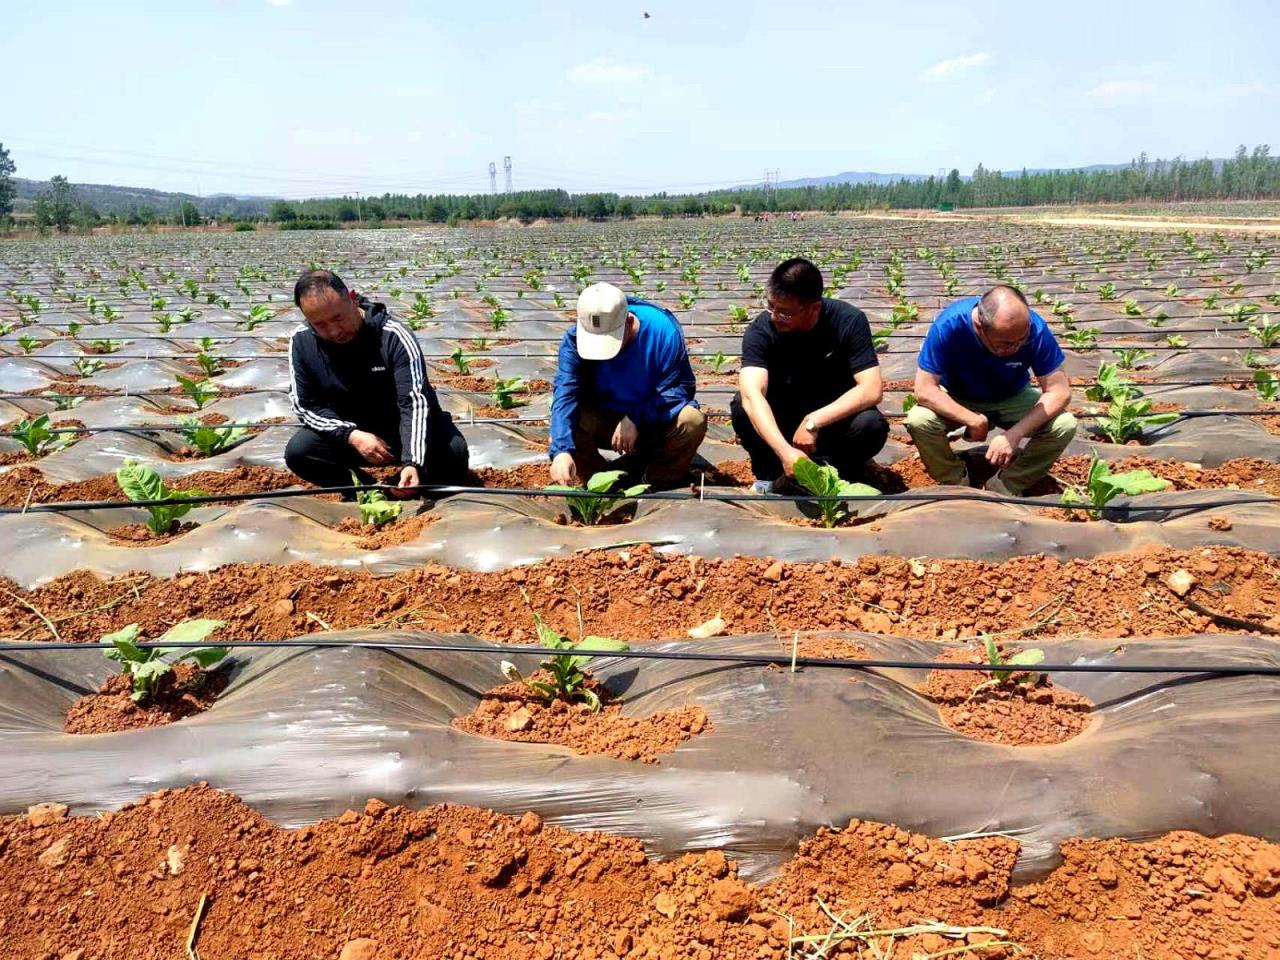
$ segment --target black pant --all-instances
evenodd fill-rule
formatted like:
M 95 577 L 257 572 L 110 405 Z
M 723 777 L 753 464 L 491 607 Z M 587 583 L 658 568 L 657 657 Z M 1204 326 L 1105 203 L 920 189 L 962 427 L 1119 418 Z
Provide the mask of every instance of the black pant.
M 291 471 L 307 482 L 324 487 L 352 485 L 351 473 L 355 472 L 361 483 L 369 484 L 374 481 L 364 468 L 370 466 L 348 442 L 302 427 L 289 440 L 284 455 L 285 463 Z M 466 441 L 451 417 L 432 418 L 428 426 L 427 461 L 419 477 L 423 484 L 466 484 L 469 478 L 469 454 Z M 399 433 L 393 430 L 373 430 L 391 449 L 394 462 L 398 462 L 401 452 Z M 354 499 L 354 495 L 344 495 L 344 499 Z
M 864 477 L 867 464 L 883 448 L 889 434 L 889 424 L 878 409 L 873 407 L 859 412 L 850 417 L 829 424 L 818 431 L 814 460 L 834 466 L 843 479 L 856 482 Z M 730 407 L 732 424 L 742 446 L 750 458 L 753 475 L 760 480 L 777 480 L 783 473 L 781 462 L 771 448 L 759 435 L 746 412 L 739 393 L 734 395 Z M 789 442 L 808 411 L 783 410 L 770 405 L 780 431 Z

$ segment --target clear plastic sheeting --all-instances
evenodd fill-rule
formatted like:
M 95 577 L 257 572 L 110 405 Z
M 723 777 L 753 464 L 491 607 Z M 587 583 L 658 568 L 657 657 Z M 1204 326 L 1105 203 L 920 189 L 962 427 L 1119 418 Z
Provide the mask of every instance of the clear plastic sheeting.
M 694 703 L 706 709 L 713 727 L 651 765 L 572 753 L 558 746 L 493 741 L 454 730 L 449 721 L 472 710 L 484 691 L 502 682 L 497 657 L 475 653 L 302 648 L 234 650 L 231 684 L 210 711 L 168 726 L 106 735 L 77 736 L 61 733 L 63 715 L 78 696 L 95 689 L 113 668 L 98 649 L 55 651 L 33 649 L 0 655 L 0 811 L 11 814 L 39 801 L 63 801 L 80 813 L 115 808 L 152 790 L 204 781 L 231 791 L 279 823 L 295 825 L 360 807 L 369 796 L 417 806 L 443 802 L 474 804 L 513 814 L 532 809 L 559 825 L 638 836 L 658 855 L 722 846 L 754 880 L 767 876 L 817 827 L 866 817 L 941 837 L 988 831 L 1011 834 L 1023 844 L 1023 876 L 1051 868 L 1059 841 L 1075 836 L 1146 838 L 1174 829 L 1280 838 L 1274 755 L 1280 731 L 1280 678 L 1211 678 L 1162 674 L 1058 674 L 1054 681 L 1096 703 L 1092 725 L 1076 739 L 1049 747 L 1008 747 L 969 740 L 942 724 L 935 706 L 915 691 L 924 671 L 770 667 L 700 662 L 600 659 L 592 667 L 633 716 Z M 1280 646 L 1257 637 L 1209 635 L 1140 641 L 1076 640 L 1045 644 L 1049 660 L 1102 664 L 1280 664 Z M 946 648 L 938 643 L 842 632 L 877 656 L 929 660 Z M 777 638 L 753 636 L 657 646 L 653 649 L 785 654 Z M 414 633 L 349 631 L 325 636 L 354 641 L 476 643 L 473 638 Z M 538 653 L 512 658 L 522 670 L 534 669 Z
M 0 516 L 0 537 L 8 548 L 0 556 L 0 575 L 29 588 L 80 568 L 109 577 L 139 570 L 159 576 L 213 569 L 230 563 L 308 563 L 339 566 L 362 566 L 378 574 L 435 563 L 479 571 L 500 570 L 593 549 L 645 541 L 665 552 L 706 557 L 765 556 L 793 562 L 852 560 L 865 555 L 929 556 L 997 561 L 1032 553 L 1066 560 L 1157 545 L 1185 549 L 1213 544 L 1274 551 L 1280 548 L 1280 513 L 1273 503 L 1231 503 L 1249 497 L 1241 491 L 1186 491 L 1144 495 L 1129 502 L 1168 507 L 1147 519 L 1121 523 L 1060 521 L 1039 508 L 953 497 L 993 495 L 934 488 L 948 499 L 932 502 L 891 501 L 856 505 L 866 524 L 830 530 L 787 522 L 813 508 L 791 501 L 652 500 L 639 502 L 635 519 L 628 524 L 578 528 L 557 521 L 567 510 L 564 500 L 460 493 L 423 509 L 436 517 L 415 540 L 371 552 L 360 547 L 359 538 L 330 529 L 342 517 L 355 515 L 354 508 L 303 497 L 196 508 L 183 519 L 199 524 L 194 530 L 150 546 L 118 544 L 107 532 L 115 527 L 147 520 L 145 510 L 128 506 L 87 511 L 14 513 Z M 1211 500 L 1225 503 L 1208 511 L 1182 506 Z M 1209 527 L 1211 516 L 1230 520 L 1229 531 Z M 940 543 L 936 531 L 945 529 L 948 536 Z

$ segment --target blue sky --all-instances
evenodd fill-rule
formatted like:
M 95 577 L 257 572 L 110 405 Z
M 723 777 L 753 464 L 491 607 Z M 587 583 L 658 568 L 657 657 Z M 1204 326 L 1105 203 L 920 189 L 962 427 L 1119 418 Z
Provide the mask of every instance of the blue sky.
M 487 191 L 487 163 L 512 155 L 515 186 L 634 192 L 706 188 L 759 180 L 768 167 L 785 179 L 853 170 L 932 173 L 940 169 L 1046 167 L 1125 161 L 1145 150 L 1150 156 L 1227 156 L 1238 143 L 1280 145 L 1279 5 L 1272 0 L 1072 3 L 934 2 L 871 3 L 638 0 L 631 2 L 336 3 L 325 0 L 224 0 L 208 3 L 71 3 L 0 0 L 0 139 L 12 152 L 20 176 L 127 184 L 204 193 L 223 191 L 294 196 L 340 193 Z

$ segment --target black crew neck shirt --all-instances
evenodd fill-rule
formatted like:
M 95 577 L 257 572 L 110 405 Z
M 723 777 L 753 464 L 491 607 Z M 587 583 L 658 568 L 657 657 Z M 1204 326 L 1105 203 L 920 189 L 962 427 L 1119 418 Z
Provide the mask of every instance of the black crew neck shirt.
M 879 365 L 868 322 L 862 310 L 840 300 L 823 298 L 819 318 L 812 331 L 777 333 L 768 310 L 759 314 L 745 332 L 743 339 L 741 367 L 761 367 L 768 371 L 767 397 L 772 407 L 810 411 L 829 404 L 854 386 L 856 374 Z

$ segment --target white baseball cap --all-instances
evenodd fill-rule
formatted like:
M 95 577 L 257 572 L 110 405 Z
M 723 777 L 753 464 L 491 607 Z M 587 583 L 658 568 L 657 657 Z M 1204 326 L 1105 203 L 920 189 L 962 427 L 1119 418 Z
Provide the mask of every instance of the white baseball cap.
M 577 306 L 577 346 L 580 357 L 587 360 L 607 360 L 616 356 L 622 347 L 628 313 L 628 306 L 625 294 L 613 284 L 600 282 L 586 287 L 579 296 Z

